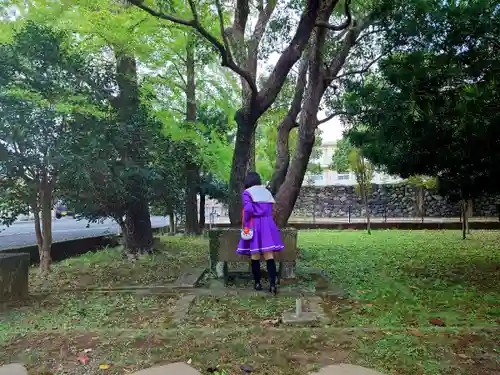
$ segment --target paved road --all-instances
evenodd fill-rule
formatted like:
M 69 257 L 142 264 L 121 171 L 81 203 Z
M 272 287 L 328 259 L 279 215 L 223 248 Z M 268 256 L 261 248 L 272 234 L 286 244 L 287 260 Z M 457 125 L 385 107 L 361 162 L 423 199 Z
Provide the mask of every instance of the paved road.
M 63 241 L 78 238 L 100 236 L 100 235 L 115 234 L 119 232 L 119 227 L 113 220 L 107 220 L 101 224 L 90 224 L 87 229 L 87 221 L 80 221 L 70 218 L 63 218 L 59 220 L 54 219 L 53 224 L 53 238 L 54 242 Z M 34 230 L 34 224 L 31 220 L 26 222 L 18 222 L 7 228 L 0 226 L 0 250 L 15 247 L 32 245 L 36 244 L 36 240 Z M 153 228 L 167 226 L 168 222 L 167 218 L 155 216 L 151 216 L 151 221 Z

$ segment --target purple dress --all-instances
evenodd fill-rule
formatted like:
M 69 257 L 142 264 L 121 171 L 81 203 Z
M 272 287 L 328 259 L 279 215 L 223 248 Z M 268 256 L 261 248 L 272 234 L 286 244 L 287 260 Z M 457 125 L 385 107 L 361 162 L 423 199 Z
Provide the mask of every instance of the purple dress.
M 253 229 L 253 238 L 249 240 L 240 239 L 238 247 L 236 252 L 241 255 L 248 255 L 272 251 L 282 251 L 284 247 L 279 230 L 272 217 L 272 212 L 274 201 L 271 193 L 263 186 L 254 186 L 244 191 L 242 195 L 244 219 L 244 227 L 248 227 Z M 253 217 L 253 223 L 250 222 Z

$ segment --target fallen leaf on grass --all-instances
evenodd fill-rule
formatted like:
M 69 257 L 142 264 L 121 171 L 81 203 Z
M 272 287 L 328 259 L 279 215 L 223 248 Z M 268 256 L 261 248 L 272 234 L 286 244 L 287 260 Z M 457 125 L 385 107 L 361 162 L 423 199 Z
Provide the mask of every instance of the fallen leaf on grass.
M 268 319 L 261 321 L 261 325 L 264 326 L 276 326 L 280 324 L 281 323 L 281 319 Z
M 375 305 L 370 303 L 365 305 L 368 307 L 372 307 Z
M 84 365 L 88 363 L 89 362 L 89 358 L 86 354 L 82 354 L 77 357 L 77 362 L 79 362 L 79 363 Z
M 99 369 L 103 370 L 107 370 L 111 368 L 112 366 L 112 364 L 108 363 L 103 363 L 99 365 Z
M 434 318 L 430 320 L 430 323 L 436 326 L 443 327 L 445 326 L 445 323 L 439 318 Z

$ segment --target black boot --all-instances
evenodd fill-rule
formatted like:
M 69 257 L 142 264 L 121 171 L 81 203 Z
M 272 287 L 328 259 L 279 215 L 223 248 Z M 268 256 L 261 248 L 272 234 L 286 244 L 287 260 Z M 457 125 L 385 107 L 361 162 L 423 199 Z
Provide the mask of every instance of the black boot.
M 268 259 L 267 262 L 267 268 L 269 277 L 270 287 L 270 292 L 275 295 L 277 294 L 276 279 L 277 278 L 276 263 L 274 259 Z
M 262 290 L 261 279 L 261 275 L 260 260 L 251 260 L 251 264 L 252 272 L 254 278 L 255 284 L 254 288 L 256 289 L 254 290 Z

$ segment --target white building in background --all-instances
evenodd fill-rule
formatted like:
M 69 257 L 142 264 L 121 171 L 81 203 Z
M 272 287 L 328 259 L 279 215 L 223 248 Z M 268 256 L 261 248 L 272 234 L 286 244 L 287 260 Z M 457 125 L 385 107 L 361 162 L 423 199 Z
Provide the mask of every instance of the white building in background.
M 307 186 L 320 186 L 343 185 L 356 185 L 356 180 L 353 172 L 338 172 L 330 168 L 332 162 L 332 158 L 336 148 L 336 142 L 326 142 L 318 147 L 320 151 L 320 155 L 319 159 L 314 159 L 310 162 L 319 164 L 322 170 L 321 172 L 316 174 L 306 173 L 305 179 L 303 184 Z M 389 184 L 401 182 L 402 178 L 391 176 L 383 173 L 375 172 L 371 183 L 378 184 Z

